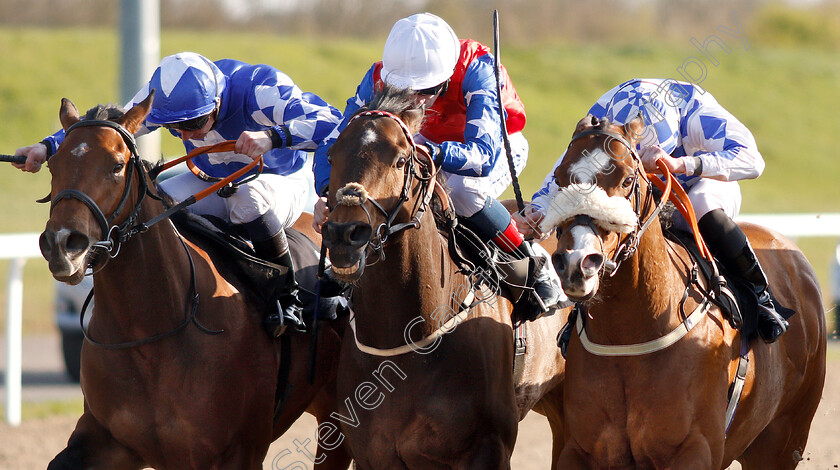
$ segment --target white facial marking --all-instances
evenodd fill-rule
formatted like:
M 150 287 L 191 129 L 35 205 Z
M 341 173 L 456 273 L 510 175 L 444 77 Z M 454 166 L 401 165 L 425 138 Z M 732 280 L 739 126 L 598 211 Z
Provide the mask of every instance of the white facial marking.
M 597 270 L 593 273 L 583 268 L 583 263 L 587 256 L 594 253 L 599 253 L 599 239 L 590 227 L 586 226 L 578 225 L 571 228 L 571 237 L 573 241 L 573 245 L 572 249 L 568 251 L 568 269 L 581 270 L 583 275 L 582 284 L 578 286 L 566 285 L 564 282 L 564 289 L 567 294 L 571 296 L 578 296 L 583 297 L 598 288 L 598 281 Z
M 597 175 L 609 173 L 613 169 L 612 159 L 602 148 L 598 147 L 590 151 L 585 150 L 582 157 L 576 162 L 570 166 L 569 171 L 572 176 L 575 183 L 582 184 L 594 184 Z
M 85 142 L 81 142 L 76 148 L 71 151 L 71 155 L 72 155 L 78 158 L 82 157 L 85 154 L 89 151 L 89 146 Z
M 366 129 L 363 135 L 362 134 L 361 142 L 363 146 L 369 145 L 375 143 L 377 139 L 377 133 L 372 129 Z

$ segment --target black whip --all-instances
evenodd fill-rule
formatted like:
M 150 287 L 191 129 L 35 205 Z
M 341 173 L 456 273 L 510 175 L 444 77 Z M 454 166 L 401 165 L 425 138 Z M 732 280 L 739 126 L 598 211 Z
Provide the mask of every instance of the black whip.
M 8 162 L 13 163 L 24 164 L 27 159 L 27 155 L 8 155 L 0 154 L 0 162 Z
M 524 211 L 524 203 L 515 168 L 510 144 L 507 132 L 504 108 L 502 97 L 502 88 L 500 74 L 501 64 L 499 38 L 499 15 L 498 10 L 494 10 L 493 14 L 494 32 L 494 48 L 495 74 L 497 94 L 502 136 L 506 153 L 515 196 L 520 213 Z

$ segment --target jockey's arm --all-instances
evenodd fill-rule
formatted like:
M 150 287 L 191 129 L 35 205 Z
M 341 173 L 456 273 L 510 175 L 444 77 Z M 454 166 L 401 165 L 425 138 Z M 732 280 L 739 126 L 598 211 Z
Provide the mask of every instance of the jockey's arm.
M 466 105 L 466 122 L 464 134 L 464 142 L 449 141 L 440 143 L 440 148 L 443 155 L 441 169 L 450 173 L 466 176 L 486 176 L 493 169 L 499 157 L 503 158 L 504 146 L 501 134 L 501 122 L 499 114 L 494 73 L 492 63 L 492 56 L 484 56 L 473 61 L 468 67 L 462 83 L 463 98 Z
M 698 160 L 699 173 L 696 168 L 692 174 L 723 181 L 733 181 L 757 178 L 763 172 L 765 164 L 752 133 L 736 118 L 718 104 L 704 104 L 694 109 L 692 113 L 684 118 L 688 121 L 681 127 L 685 130 L 681 140 L 688 156 L 681 159 L 693 158 Z
M 340 122 L 322 142 L 315 151 L 313 159 L 313 167 L 315 190 L 321 197 L 316 201 L 313 226 L 319 234 L 321 226 L 326 220 L 329 212 L 325 195 L 329 185 L 331 166 L 328 157 L 328 152 L 333 143 L 337 140 L 339 134 L 347 125 L 350 119 L 359 109 L 370 101 L 374 94 L 374 85 L 373 76 L 375 64 L 368 71 L 358 86 L 354 95 L 347 100 L 344 112 L 340 117 Z

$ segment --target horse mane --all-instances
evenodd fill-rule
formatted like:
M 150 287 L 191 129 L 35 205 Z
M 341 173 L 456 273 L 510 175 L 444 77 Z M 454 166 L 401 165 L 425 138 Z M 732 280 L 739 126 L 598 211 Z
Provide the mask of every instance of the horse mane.
M 399 88 L 383 83 L 383 86 L 374 95 L 369 103 L 358 111 L 374 110 L 385 111 L 401 117 L 412 133 L 416 133 L 421 129 L 425 114 L 425 106 L 417 101 L 414 90 L 406 88 Z

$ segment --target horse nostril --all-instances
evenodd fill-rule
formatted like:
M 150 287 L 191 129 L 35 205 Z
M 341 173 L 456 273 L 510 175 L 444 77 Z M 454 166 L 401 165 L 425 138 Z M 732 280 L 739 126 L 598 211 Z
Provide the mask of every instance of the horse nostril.
M 83 252 L 88 249 L 90 245 L 90 241 L 88 237 L 80 232 L 73 231 L 65 238 L 64 242 L 65 248 L 68 253 L 78 253 Z
M 581 269 L 584 274 L 588 277 L 593 276 L 599 272 L 603 266 L 605 258 L 602 254 L 598 253 L 591 253 L 584 257 L 581 261 Z
M 372 234 L 372 228 L 367 224 L 358 224 L 360 225 L 355 225 L 349 228 L 345 233 L 347 243 L 357 247 L 366 244 L 369 240 Z
M 560 273 L 565 271 L 566 265 L 564 257 L 560 254 L 554 253 L 551 258 L 554 268 L 556 272 Z
M 324 239 L 327 244 L 332 245 L 336 243 L 338 238 L 334 229 L 333 224 L 334 223 L 328 222 L 322 226 L 322 235 Z
M 39 238 L 39 247 L 41 252 L 45 259 L 49 259 L 51 257 L 51 253 L 53 245 L 53 237 L 47 234 L 46 230 L 45 232 L 42 232 Z

